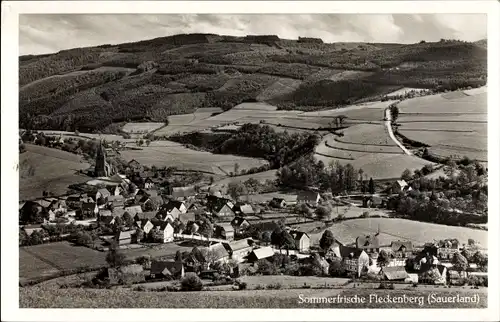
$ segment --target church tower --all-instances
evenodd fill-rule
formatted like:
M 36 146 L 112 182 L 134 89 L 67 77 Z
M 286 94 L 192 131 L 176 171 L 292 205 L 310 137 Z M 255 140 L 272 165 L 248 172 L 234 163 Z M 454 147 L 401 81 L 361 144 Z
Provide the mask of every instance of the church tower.
M 109 166 L 106 161 L 106 153 L 103 146 L 101 141 L 98 146 L 97 151 L 95 166 L 95 171 L 94 175 L 97 177 L 106 177 L 110 175 L 109 170 Z

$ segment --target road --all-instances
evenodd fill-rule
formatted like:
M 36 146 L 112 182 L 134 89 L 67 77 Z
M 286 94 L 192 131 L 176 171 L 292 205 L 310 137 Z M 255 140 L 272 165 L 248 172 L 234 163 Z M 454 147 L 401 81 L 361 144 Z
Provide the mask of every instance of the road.
M 402 143 L 398 141 L 394 134 L 392 130 L 391 124 L 392 118 L 390 111 L 390 108 L 386 108 L 384 112 L 385 114 L 384 122 L 390 137 L 403 151 L 406 154 L 411 156 L 413 154 L 407 149 L 406 149 Z

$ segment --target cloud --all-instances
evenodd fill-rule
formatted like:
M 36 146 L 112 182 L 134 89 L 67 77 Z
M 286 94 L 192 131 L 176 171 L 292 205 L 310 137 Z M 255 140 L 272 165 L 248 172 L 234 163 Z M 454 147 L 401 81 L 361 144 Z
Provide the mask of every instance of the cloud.
M 307 15 L 303 14 L 291 15 L 262 14 L 240 15 L 228 15 L 196 14 L 178 15 L 160 14 L 156 15 L 106 14 L 26 14 L 19 17 L 19 43 L 21 55 L 50 53 L 70 48 L 130 42 L 182 33 L 211 33 L 241 36 L 251 34 L 276 34 L 282 38 L 295 39 L 300 36 L 319 37 L 326 42 L 341 42 L 352 41 L 413 43 L 421 40 L 436 41 L 442 38 L 453 38 L 471 41 L 486 38 L 486 15 L 478 14 L 424 14 L 420 15 L 406 14 L 321 14 Z

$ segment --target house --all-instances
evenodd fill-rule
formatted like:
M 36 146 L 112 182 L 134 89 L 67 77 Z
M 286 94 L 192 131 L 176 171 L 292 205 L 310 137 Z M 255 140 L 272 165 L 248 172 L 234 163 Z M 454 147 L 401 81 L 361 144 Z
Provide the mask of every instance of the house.
M 244 231 L 249 227 L 250 227 L 250 223 L 244 218 L 240 217 L 235 217 L 231 222 L 231 224 L 235 232 L 236 233 L 240 233 Z
M 234 204 L 231 199 L 216 196 L 212 195 L 208 195 L 207 198 L 207 208 L 211 211 L 213 212 L 220 208 L 224 205 L 226 205 L 231 209 L 231 211 L 234 206 Z
M 170 242 L 174 240 L 174 229 L 172 225 L 168 222 L 163 221 L 158 223 L 160 224 L 156 226 L 151 230 L 153 235 L 153 239 L 159 242 L 164 243 Z
M 116 241 L 118 245 L 125 245 L 137 242 L 136 237 L 136 231 L 134 230 L 129 230 L 127 231 L 119 231 L 115 236 L 115 241 Z
M 155 184 L 153 180 L 149 177 L 144 180 L 144 188 L 147 189 L 153 189 L 155 188 Z
M 117 207 L 112 209 L 112 214 L 116 219 L 116 217 L 120 217 L 121 219 L 125 213 L 125 209 L 123 208 Z
M 127 165 L 129 169 L 133 172 L 142 172 L 143 170 L 143 168 L 139 162 L 134 159 L 132 159 Z
M 81 207 L 82 202 L 82 198 L 78 195 L 67 196 L 66 203 L 67 207 L 73 209 L 80 209 Z
M 107 202 L 109 196 L 110 198 L 111 194 L 106 188 L 100 188 L 102 189 L 98 189 L 97 194 L 96 192 L 95 200 L 100 200 L 98 199 L 103 198 L 105 202 Z
M 197 195 L 196 194 L 196 190 L 194 186 L 188 186 L 184 187 L 173 187 L 171 190 L 171 194 L 173 198 L 178 199 L 185 199 L 191 196 Z
M 231 224 L 229 223 L 220 223 L 215 225 L 215 236 L 216 236 L 223 239 L 230 240 L 234 240 L 234 230 Z
M 318 205 L 318 204 L 321 199 L 321 197 L 319 193 L 311 191 L 300 191 L 297 196 L 297 203 L 305 203 L 314 206 Z
M 99 212 L 99 209 L 96 203 L 83 203 L 81 209 L 81 213 L 84 218 L 91 218 L 97 216 Z
M 121 186 L 117 185 L 113 186 L 108 186 L 107 189 L 110 193 L 110 195 L 118 196 L 118 195 L 122 194 L 122 193 L 124 190 Z
M 54 199 L 50 201 L 52 202 L 51 203 L 48 208 L 48 209 L 52 210 L 55 214 L 61 214 L 66 212 L 67 210 L 66 202 L 63 200 Z
M 145 207 L 151 209 L 158 210 L 163 204 L 163 198 L 160 196 L 154 196 L 146 197 L 146 196 L 138 202 L 141 204 Z
M 53 211 L 49 209 L 48 212 L 48 218 L 47 218 L 49 222 L 54 221 L 55 221 L 56 217 L 56 215 Z
M 145 234 L 148 234 L 154 227 L 154 226 L 150 219 L 144 218 L 136 222 L 137 226 L 144 231 Z
M 435 265 L 422 273 L 419 277 L 419 280 L 421 283 L 432 284 L 446 285 L 447 281 L 447 275 L 448 277 L 447 268 L 443 265 Z
M 151 220 L 155 218 L 156 218 L 157 212 L 153 211 L 149 212 L 146 212 L 136 213 L 134 217 L 133 217 L 135 221 L 140 221 L 144 219 Z
M 249 253 L 247 257 L 247 261 L 253 263 L 257 262 L 258 260 L 268 258 L 273 256 L 275 252 L 274 251 L 271 247 L 263 247 L 255 249 Z
M 22 229 L 26 234 L 29 238 L 36 230 L 36 232 L 45 233 L 45 230 L 39 225 L 31 225 L 27 226 L 24 226 Z
M 383 278 L 384 280 L 393 281 L 404 281 L 408 276 L 404 266 L 395 266 L 393 267 L 382 267 L 379 273 Z
M 165 205 L 162 208 L 162 210 L 164 210 L 168 213 L 174 209 L 175 208 L 177 208 L 180 212 L 181 213 L 185 213 L 187 212 L 187 208 L 184 202 L 180 201 L 173 200 L 171 201 L 170 201 Z
M 342 260 L 342 255 L 340 249 L 342 247 L 344 247 L 344 244 L 335 239 L 328 249 L 324 250 L 323 249 L 324 257 L 328 260 L 333 260 L 337 259 L 338 260 Z
M 28 218 L 34 216 L 32 215 L 42 214 L 45 210 L 42 206 L 35 202 L 31 201 L 26 201 L 23 205 L 20 210 L 20 218 Z
M 113 207 L 122 207 L 122 209 L 125 205 L 125 198 L 121 195 L 116 195 L 118 196 L 111 195 L 113 196 L 109 196 L 107 199 L 108 204 L 112 206 Z
M 220 219 L 218 220 L 225 221 L 231 221 L 235 216 L 235 215 L 229 204 L 226 203 L 218 207 L 213 209 L 213 215 Z
M 209 263 L 209 264 L 217 262 L 226 262 L 229 258 L 229 254 L 225 248 L 222 243 L 217 243 L 208 247 L 193 247 L 192 253 L 194 258 L 201 263 Z
M 283 208 L 287 206 L 286 201 L 282 198 L 274 198 L 270 201 L 269 205 L 274 208 Z
M 458 240 L 456 239 L 445 239 L 447 240 L 443 240 L 439 241 L 437 251 L 437 257 L 441 259 L 447 259 L 451 260 L 454 257 L 455 253 L 459 252 L 460 250 L 460 244 Z
M 142 209 L 143 208 L 139 205 L 134 205 L 132 206 L 128 206 L 124 208 L 125 212 L 128 212 L 131 216 L 135 216 L 135 215 L 143 212 Z
M 98 221 L 104 223 L 104 224 L 113 225 L 115 221 L 114 218 L 115 218 L 110 210 L 109 210 L 101 209 L 103 210 L 99 210 L 98 219 Z
M 305 252 L 309 251 L 310 247 L 310 238 L 308 234 L 304 232 L 298 231 L 290 231 L 290 234 L 294 240 L 296 249 L 300 252 Z
M 159 261 L 161 260 L 152 260 L 151 265 L 150 274 L 151 278 L 163 278 L 176 279 L 183 278 L 185 273 L 184 268 L 182 261 L 165 260 Z
M 382 198 L 378 196 L 364 196 L 363 199 L 363 207 L 366 208 L 379 208 L 384 206 L 385 204 L 385 200 Z
M 166 220 L 168 215 L 169 216 L 173 218 L 171 219 L 174 220 L 180 218 L 181 212 L 176 208 L 174 208 L 165 214 L 165 212 L 162 212 L 163 216 L 163 220 Z
M 351 273 L 356 274 L 359 278 L 364 270 L 367 270 L 370 265 L 370 258 L 368 254 L 362 249 L 350 247 L 342 246 L 344 247 L 340 247 L 341 256 L 347 271 Z
M 238 203 L 233 207 L 233 211 L 235 214 L 244 215 L 252 215 L 256 213 L 250 204 L 246 204 Z
M 378 233 L 374 235 L 360 236 L 356 238 L 356 248 L 366 251 L 368 253 L 378 253 L 380 249 L 379 241 L 378 237 Z
M 230 259 L 240 262 L 244 261 L 245 257 L 249 255 L 252 251 L 254 246 L 254 241 L 250 238 L 246 238 L 248 239 L 243 239 L 235 241 L 232 241 L 228 243 L 223 243 L 224 246 L 228 252 L 230 257 Z
M 413 253 L 413 246 L 411 241 L 398 241 L 400 240 L 391 242 L 391 250 L 395 257 L 404 258 L 406 258 Z
M 130 265 L 122 266 L 118 268 L 108 268 L 107 272 L 110 284 L 115 285 L 131 284 L 143 282 L 145 281 L 145 276 L 144 271 L 142 265 L 136 264 L 132 264 Z
M 392 185 L 392 189 L 393 193 L 396 193 L 410 191 L 412 190 L 411 186 L 404 180 L 398 180 Z

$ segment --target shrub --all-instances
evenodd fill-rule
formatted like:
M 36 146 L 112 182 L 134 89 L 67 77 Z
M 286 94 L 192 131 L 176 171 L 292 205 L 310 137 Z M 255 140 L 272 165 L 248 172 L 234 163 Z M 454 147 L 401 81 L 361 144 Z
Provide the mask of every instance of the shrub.
M 257 286 L 256 284 L 255 290 L 261 290 L 265 289 L 262 285 L 258 284 Z
M 393 283 L 389 283 L 383 282 L 379 284 L 378 289 L 389 289 L 393 290 L 395 288 Z
M 238 288 L 239 290 L 243 290 L 247 289 L 247 283 L 245 282 L 242 282 L 238 283 Z
M 262 259 L 257 262 L 258 268 L 257 272 L 263 275 L 276 275 L 278 272 L 277 266 L 265 259 Z
M 181 282 L 181 289 L 184 291 L 200 291 L 203 289 L 203 285 L 201 280 L 196 274 L 192 273 L 187 273 Z
M 280 283 L 275 283 L 273 284 L 268 284 L 266 287 L 266 289 L 271 290 L 271 289 L 275 289 L 278 290 L 282 288 L 282 284 Z
M 368 211 L 364 211 L 361 216 L 362 218 L 366 218 L 370 217 L 370 215 Z

